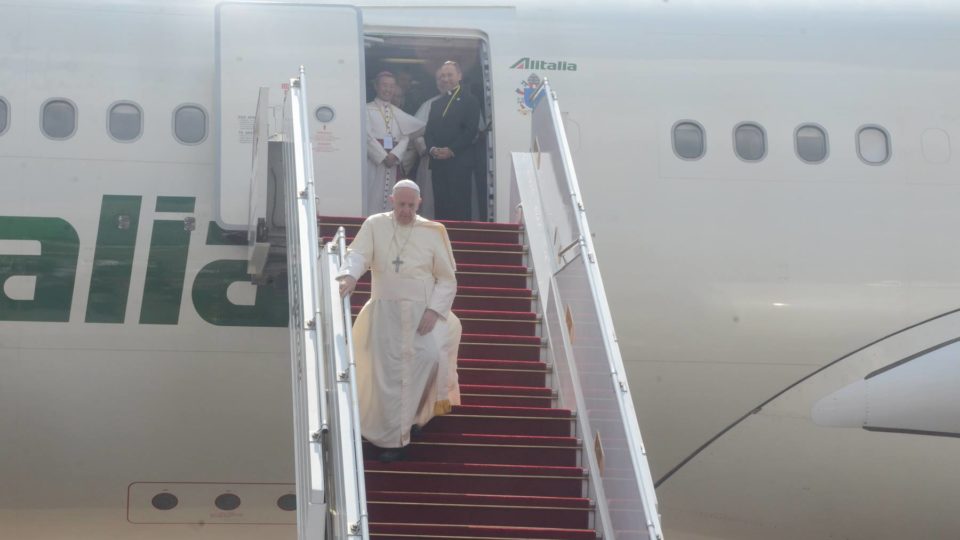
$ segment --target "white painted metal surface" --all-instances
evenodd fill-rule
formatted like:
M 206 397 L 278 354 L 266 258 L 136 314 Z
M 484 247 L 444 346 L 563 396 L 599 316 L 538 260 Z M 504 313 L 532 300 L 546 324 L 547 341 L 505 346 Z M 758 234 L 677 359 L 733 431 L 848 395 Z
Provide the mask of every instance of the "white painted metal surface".
M 330 362 L 322 340 L 321 273 L 319 265 L 319 237 L 316 219 L 315 185 L 309 139 L 306 126 L 307 111 L 305 74 L 301 67 L 299 77 L 291 80 L 283 108 L 284 158 L 287 201 L 287 262 L 290 306 L 291 370 L 293 378 L 294 444 L 296 459 L 297 513 L 298 536 L 302 540 L 323 540 L 327 528 L 328 504 L 328 476 L 334 473 L 328 462 L 324 443 L 330 421 L 327 402 L 328 381 L 325 366 Z
M 248 194 L 250 190 L 249 158 L 253 140 L 253 125 L 257 103 L 250 94 L 249 88 L 266 86 L 273 90 L 270 105 L 276 112 L 288 75 L 302 65 L 311 74 L 314 87 L 314 107 L 327 106 L 335 111 L 334 119 L 321 123 L 310 110 L 306 126 L 314 155 L 315 175 L 324 177 L 329 188 L 320 203 L 320 211 L 359 214 L 359 179 L 365 166 L 365 83 L 360 10 L 351 6 L 328 6 L 303 3 L 221 2 L 216 9 L 217 69 L 215 132 L 217 143 L 219 223 L 226 228 L 247 227 Z M 278 118 L 267 120 L 274 128 Z
M 662 538 L 656 495 L 607 302 L 573 163 L 568 146 L 557 100 L 548 82 L 544 82 L 542 100 L 533 111 L 533 152 L 527 156 L 516 154 L 515 173 L 523 214 L 532 218 L 525 226 L 531 238 L 529 246 L 538 284 L 546 274 L 548 284 L 540 293 L 547 298 L 545 315 L 549 348 L 556 364 L 563 404 L 577 411 L 592 478 L 600 482 L 594 487 L 602 530 L 605 537 L 619 537 L 645 531 L 645 538 Z
M 329 479 L 334 485 L 331 529 L 334 538 L 366 540 L 369 536 L 369 527 L 360 425 L 359 402 L 356 383 L 356 367 L 353 354 L 352 329 L 352 318 L 349 296 L 342 299 L 339 295 L 339 285 L 335 278 L 341 265 L 346 249 L 345 232 L 341 227 L 334 240 L 326 245 L 322 253 L 321 260 L 323 288 L 325 345 L 329 353 L 327 367 L 331 384 L 328 388 L 331 424 L 330 443 L 331 470 Z

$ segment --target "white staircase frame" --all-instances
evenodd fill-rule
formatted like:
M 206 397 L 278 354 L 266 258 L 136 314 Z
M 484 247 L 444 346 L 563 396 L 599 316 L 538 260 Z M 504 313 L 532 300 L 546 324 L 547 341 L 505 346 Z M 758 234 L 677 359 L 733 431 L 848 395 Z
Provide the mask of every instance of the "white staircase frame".
M 656 494 L 602 280 L 594 246 L 556 95 L 545 80 L 533 113 L 533 136 L 531 153 L 513 153 L 512 204 L 519 210 L 514 220 L 523 222 L 537 289 L 543 306 L 543 329 L 547 344 L 547 361 L 553 365 L 561 406 L 575 410 L 578 422 L 578 435 L 583 438 L 584 464 L 589 471 L 591 496 L 596 499 L 597 530 L 606 538 L 663 538 Z M 584 380 L 595 381 L 598 374 L 609 374 L 609 384 L 584 386 Z M 611 399 L 615 404 L 615 415 L 605 408 Z M 642 509 L 629 506 L 638 501 Z
M 349 297 L 341 299 L 335 277 L 346 244 L 342 227 L 336 239 L 321 250 L 317 223 L 316 194 L 309 132 L 306 77 L 301 66 L 299 77 L 291 80 L 284 104 L 283 155 L 285 168 L 287 248 L 295 447 L 298 539 L 302 540 L 347 539 L 365 539 L 369 537 L 356 385 L 354 378 Z

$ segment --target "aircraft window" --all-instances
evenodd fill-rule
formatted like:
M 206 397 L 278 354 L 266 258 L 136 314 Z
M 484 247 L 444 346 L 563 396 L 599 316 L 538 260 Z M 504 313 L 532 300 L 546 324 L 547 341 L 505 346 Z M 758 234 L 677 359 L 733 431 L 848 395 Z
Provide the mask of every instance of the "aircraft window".
M 879 165 L 884 163 L 889 160 L 891 152 L 889 137 L 886 131 L 882 128 L 878 126 L 865 126 L 860 128 L 857 135 L 857 145 L 859 156 L 865 163 L 873 165 Z
M 7 102 L 2 98 L 0 98 L 0 134 L 3 134 L 6 130 L 8 126 L 9 106 Z
M 757 161 L 762 160 L 766 152 L 766 137 L 763 128 L 757 124 L 751 123 L 743 123 L 736 126 L 734 133 L 735 149 L 738 157 L 746 161 Z
M 673 130 L 673 147 L 676 154 L 683 159 L 694 160 L 701 158 L 705 152 L 705 140 L 704 129 L 700 124 L 688 120 L 684 120 L 675 124 Z
M 812 124 L 806 124 L 797 128 L 795 135 L 795 146 L 797 154 L 803 162 L 812 163 L 820 163 L 824 161 L 828 154 L 828 149 L 827 136 L 825 131 L 822 127 Z
M 174 117 L 174 132 L 176 137 L 181 143 L 188 144 L 199 144 L 206 138 L 207 132 L 207 116 L 205 111 L 200 107 L 196 105 L 182 105 L 175 110 Z
M 61 140 L 67 139 L 75 133 L 77 126 L 77 109 L 73 103 L 65 99 L 60 98 L 56 98 L 47 101 L 42 108 L 41 128 L 44 135 L 52 139 Z
M 131 102 L 119 102 L 110 107 L 108 115 L 108 131 L 111 137 L 120 142 L 131 142 L 139 138 L 142 133 L 143 117 L 143 113 L 139 106 Z

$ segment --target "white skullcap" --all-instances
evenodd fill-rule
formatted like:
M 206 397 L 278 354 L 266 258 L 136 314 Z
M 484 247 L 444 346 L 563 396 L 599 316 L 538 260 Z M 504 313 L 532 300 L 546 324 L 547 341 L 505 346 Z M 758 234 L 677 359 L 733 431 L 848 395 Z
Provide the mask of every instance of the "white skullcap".
M 398 189 L 403 188 L 411 189 L 420 194 L 420 187 L 414 181 L 407 179 L 396 182 L 391 193 L 395 194 Z

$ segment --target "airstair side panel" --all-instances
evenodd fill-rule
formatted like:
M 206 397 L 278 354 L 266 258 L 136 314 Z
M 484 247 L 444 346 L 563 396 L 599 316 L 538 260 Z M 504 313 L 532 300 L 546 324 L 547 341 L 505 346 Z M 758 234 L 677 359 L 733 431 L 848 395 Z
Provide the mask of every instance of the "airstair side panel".
M 529 239 L 540 296 L 545 300 L 544 320 L 551 359 L 556 366 L 562 406 L 576 410 L 584 442 L 585 457 L 591 470 L 600 521 L 599 528 L 607 536 L 618 538 L 659 539 L 662 533 L 655 492 L 600 272 L 597 258 L 557 99 L 546 81 L 541 88 L 533 114 L 531 152 L 513 154 L 516 189 Z

